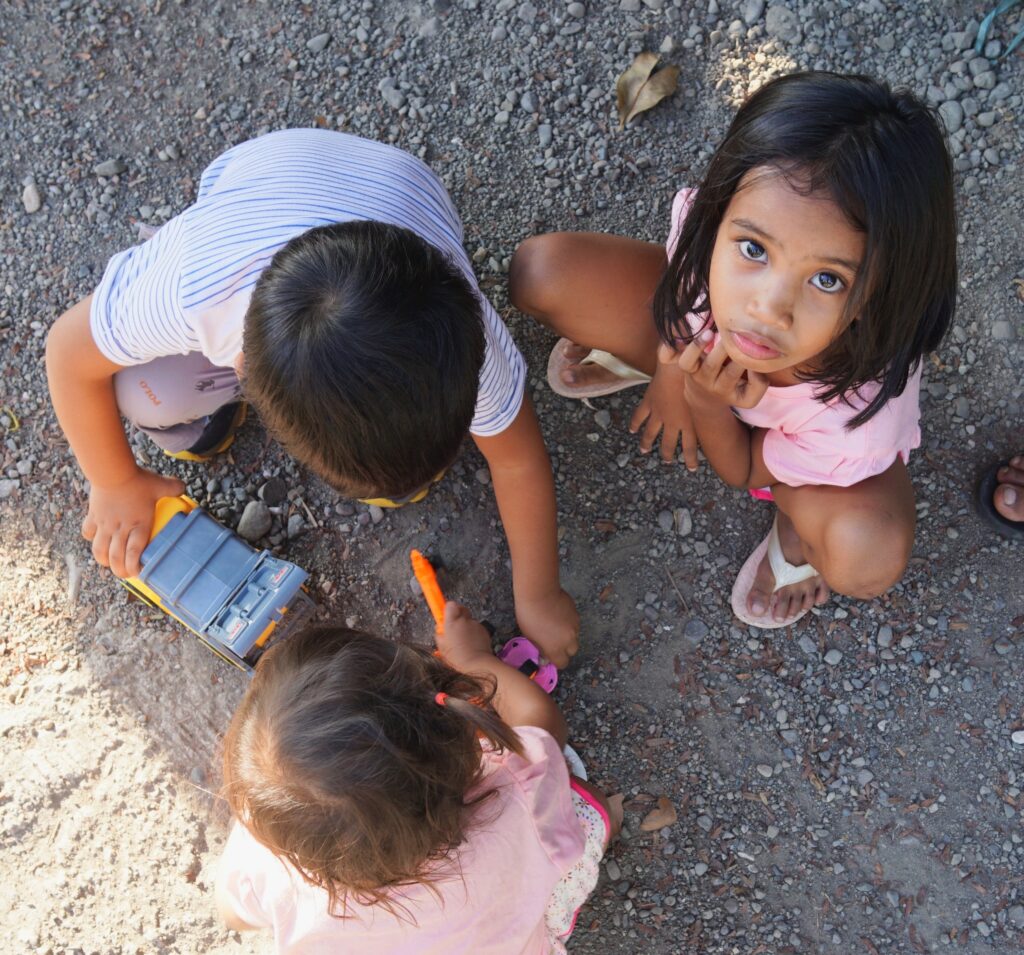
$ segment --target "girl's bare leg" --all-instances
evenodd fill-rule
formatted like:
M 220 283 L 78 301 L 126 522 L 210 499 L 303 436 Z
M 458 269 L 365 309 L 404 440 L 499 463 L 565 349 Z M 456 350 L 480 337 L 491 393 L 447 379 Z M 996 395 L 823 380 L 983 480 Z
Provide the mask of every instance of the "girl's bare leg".
M 766 556 L 758 572 L 746 603 L 753 614 L 762 614 L 770 606 L 776 620 L 826 599 L 830 589 L 862 600 L 879 596 L 901 579 L 912 551 L 916 516 L 913 491 L 905 464 L 899 459 L 885 472 L 850 487 L 773 485 L 772 490 L 779 509 L 779 534 L 784 556 L 792 564 L 810 563 L 821 575 L 781 589 L 773 594 L 774 578 Z
M 509 293 L 512 304 L 579 347 L 568 354 L 580 361 L 592 347 L 609 352 L 630 365 L 652 376 L 656 368 L 658 339 L 651 313 L 651 299 L 668 262 L 662 245 L 601 233 L 555 233 L 529 238 L 518 247 L 510 266 Z M 610 372 L 597 366 L 569 366 L 566 384 L 594 383 L 615 378 Z

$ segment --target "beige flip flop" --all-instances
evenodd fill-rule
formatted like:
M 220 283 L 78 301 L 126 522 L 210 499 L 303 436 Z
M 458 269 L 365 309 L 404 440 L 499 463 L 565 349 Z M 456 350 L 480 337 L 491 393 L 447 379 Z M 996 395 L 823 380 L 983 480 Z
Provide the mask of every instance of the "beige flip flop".
M 747 605 L 747 600 L 759 567 L 766 553 L 775 579 L 774 592 L 785 586 L 801 582 L 819 574 L 810 564 L 792 565 L 784 558 L 778 534 L 776 516 L 768 535 L 747 559 L 736 578 L 731 597 L 731 604 L 734 615 L 747 624 L 764 629 L 776 629 L 788 626 L 808 613 L 810 609 L 802 609 L 780 620 L 773 618 L 770 606 L 763 615 L 756 616 L 751 613 Z
M 548 384 L 555 393 L 568 398 L 583 399 L 607 395 L 651 381 L 651 377 L 623 362 L 610 353 L 594 348 L 578 364 L 596 364 L 610 371 L 619 380 L 602 384 L 580 385 L 570 385 L 561 380 L 561 372 L 571 364 L 564 353 L 566 346 L 574 344 L 568 338 L 560 338 L 550 354 L 547 371 Z

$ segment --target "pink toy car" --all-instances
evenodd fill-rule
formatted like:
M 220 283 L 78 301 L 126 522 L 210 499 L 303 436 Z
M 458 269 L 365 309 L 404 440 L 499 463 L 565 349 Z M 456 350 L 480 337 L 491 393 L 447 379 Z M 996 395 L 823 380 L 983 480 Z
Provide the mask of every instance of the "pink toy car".
M 551 693 L 557 684 L 558 678 L 557 668 L 549 662 L 541 663 L 541 654 L 535 644 L 527 638 L 521 636 L 509 640 L 499 651 L 497 655 L 499 659 L 518 670 L 541 686 L 547 693 Z

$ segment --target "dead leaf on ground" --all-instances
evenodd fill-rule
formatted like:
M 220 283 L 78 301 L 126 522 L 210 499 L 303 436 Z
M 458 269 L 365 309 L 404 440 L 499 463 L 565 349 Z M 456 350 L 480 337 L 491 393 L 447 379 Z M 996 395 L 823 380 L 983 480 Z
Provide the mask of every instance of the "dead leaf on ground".
M 660 58 L 656 53 L 643 52 L 636 57 L 630 67 L 619 76 L 616 86 L 617 106 L 620 121 L 619 130 L 624 129 L 627 123 L 638 114 L 652 108 L 663 99 L 676 91 L 678 84 L 679 66 L 668 66 L 657 72 L 653 72 Z
M 671 801 L 666 797 L 659 797 L 657 807 L 646 816 L 640 826 L 641 831 L 655 831 L 673 824 L 677 821 L 677 812 Z

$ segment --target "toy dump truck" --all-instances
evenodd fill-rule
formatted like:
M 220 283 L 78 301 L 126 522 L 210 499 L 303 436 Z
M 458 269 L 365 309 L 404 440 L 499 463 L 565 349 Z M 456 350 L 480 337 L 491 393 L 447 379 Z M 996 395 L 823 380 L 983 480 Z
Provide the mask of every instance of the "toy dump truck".
M 121 581 L 128 590 L 150 605 L 166 612 L 196 634 L 213 652 L 228 662 L 248 673 L 272 640 L 280 640 L 308 620 L 316 605 L 303 586 L 309 575 L 297 565 L 273 556 L 268 550 L 258 552 L 203 511 L 195 501 L 183 495 L 158 500 L 150 541 L 141 555 L 142 569 L 138 576 Z

